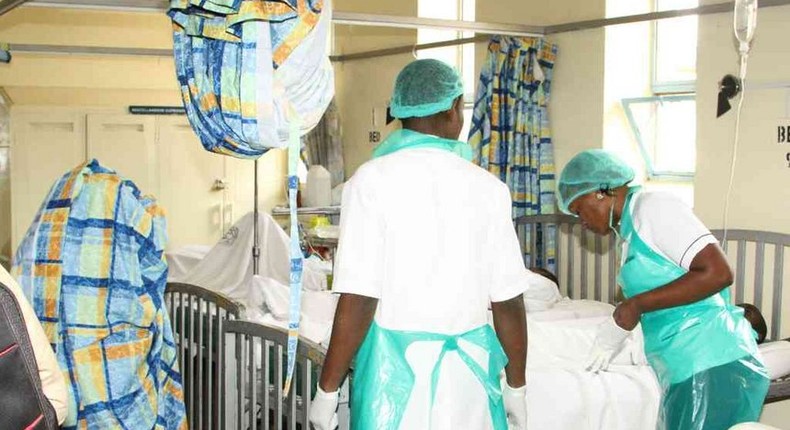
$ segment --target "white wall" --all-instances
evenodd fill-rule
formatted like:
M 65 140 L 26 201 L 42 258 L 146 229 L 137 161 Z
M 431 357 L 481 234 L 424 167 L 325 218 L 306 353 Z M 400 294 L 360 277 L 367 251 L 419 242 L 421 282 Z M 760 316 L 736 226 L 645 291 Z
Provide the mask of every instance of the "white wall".
M 731 200 L 729 223 L 731 227 L 768 230 L 790 233 L 790 190 L 787 186 L 790 176 L 786 155 L 790 150 L 790 146 L 775 144 L 777 123 L 790 124 L 779 119 L 790 117 L 788 91 L 784 89 L 747 91 L 742 114 L 740 143 Z M 732 13 L 705 16 L 700 18 L 698 58 L 698 111 L 696 201 L 696 211 L 709 226 L 716 228 L 723 225 L 724 196 L 729 179 L 735 126 L 735 108 L 721 118 L 715 119 L 718 82 L 727 73 L 738 74 L 738 59 L 732 40 Z M 753 83 L 790 82 L 790 47 L 788 43 L 787 24 L 790 20 L 790 6 L 764 8 L 759 10 L 757 34 L 750 57 L 747 81 Z
M 402 68 L 415 59 L 410 53 L 364 60 L 358 60 L 335 64 L 336 78 L 336 96 L 341 118 L 346 176 L 350 177 L 360 165 L 369 160 L 373 149 L 378 144 L 369 141 L 369 132 L 379 132 L 382 140 L 397 126 L 397 121 L 388 127 L 385 125 L 386 117 L 386 110 L 396 76 Z M 417 30 L 356 26 L 334 25 L 334 54 L 345 54 L 417 44 Z M 335 6 L 337 10 L 368 13 L 413 16 L 417 16 L 417 0 L 385 2 L 374 2 L 358 0 L 337 0 Z
M 363 60 L 351 61 L 335 65 L 335 71 L 342 84 L 337 87 L 337 99 L 341 117 L 345 169 L 347 177 L 351 176 L 361 164 L 369 160 L 373 149 L 378 144 L 369 141 L 369 132 L 379 132 L 382 140 L 400 123 L 396 122 L 386 127 L 386 111 L 396 77 L 400 70 L 415 59 L 410 53 Z M 337 52 L 345 54 L 389 47 L 407 45 L 416 43 L 416 31 L 394 29 L 390 31 L 361 27 L 336 26 L 336 36 L 335 41 Z

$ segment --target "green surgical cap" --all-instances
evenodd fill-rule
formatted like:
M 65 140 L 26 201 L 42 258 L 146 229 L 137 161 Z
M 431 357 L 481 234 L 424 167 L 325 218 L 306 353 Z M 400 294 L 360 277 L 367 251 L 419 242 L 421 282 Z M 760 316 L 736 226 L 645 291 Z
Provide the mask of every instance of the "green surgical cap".
M 604 150 L 594 149 L 584 151 L 573 157 L 563 169 L 558 182 L 557 197 L 560 210 L 567 214 L 571 214 L 569 207 L 572 202 L 582 195 L 603 189 L 610 189 L 626 185 L 634 179 L 635 174 L 632 168 L 612 153 Z
M 398 74 L 390 106 L 392 116 L 399 119 L 430 116 L 451 109 L 455 100 L 464 93 L 462 78 L 454 68 L 440 61 L 432 59 L 416 60 L 407 66 Z

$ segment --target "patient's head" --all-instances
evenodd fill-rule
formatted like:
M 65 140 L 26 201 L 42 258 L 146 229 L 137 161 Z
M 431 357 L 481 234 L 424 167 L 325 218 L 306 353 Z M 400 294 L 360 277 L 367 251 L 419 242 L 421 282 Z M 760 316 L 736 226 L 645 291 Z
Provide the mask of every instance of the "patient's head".
M 758 307 L 748 303 L 742 303 L 737 305 L 738 306 L 744 309 L 744 316 L 751 325 L 753 329 L 758 335 L 757 340 L 757 344 L 763 343 L 767 335 L 767 326 L 763 316 Z
M 558 279 L 556 275 L 550 271 L 546 269 L 537 267 L 531 267 L 529 270 L 534 273 L 538 274 L 548 279 L 558 286 L 559 286 Z

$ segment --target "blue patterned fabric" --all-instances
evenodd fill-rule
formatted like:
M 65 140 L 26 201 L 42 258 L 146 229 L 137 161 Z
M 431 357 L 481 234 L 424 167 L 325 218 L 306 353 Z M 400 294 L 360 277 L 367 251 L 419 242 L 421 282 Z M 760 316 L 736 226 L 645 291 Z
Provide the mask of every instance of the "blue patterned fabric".
M 526 215 L 553 213 L 555 209 L 555 176 L 553 148 L 548 117 L 548 104 L 554 63 L 558 47 L 542 39 L 493 36 L 489 44 L 487 57 L 483 66 L 476 96 L 469 142 L 473 150 L 475 163 L 497 176 L 509 186 L 512 194 L 514 219 Z M 548 244 L 548 255 L 531 255 L 529 231 L 518 231 L 527 264 L 532 265 L 537 262 L 547 260 L 552 264 L 554 257 L 554 244 Z M 538 238 L 539 244 L 544 236 L 548 241 L 555 236 L 549 233 Z
M 206 149 L 212 152 L 248 159 L 258 158 L 270 148 L 288 146 L 286 112 L 291 111 L 302 116 L 301 121 L 310 125 L 303 134 L 316 125 L 332 98 L 334 90 L 333 72 L 325 54 L 328 25 L 318 26 L 325 7 L 325 0 L 258 1 L 250 0 L 209 1 L 205 0 L 171 0 L 168 14 L 173 21 L 175 65 L 184 105 L 191 124 Z M 293 67 L 300 68 L 296 83 L 277 78 L 275 74 L 296 52 L 298 57 Z M 302 51 L 317 52 L 308 54 L 297 49 L 308 40 Z M 286 74 L 293 76 L 294 72 L 290 70 Z
M 13 271 L 43 326 L 52 345 L 65 378 L 69 383 L 69 413 L 64 429 L 187 429 L 182 388 L 173 333 L 163 299 L 168 267 L 163 255 L 166 239 L 164 213 L 151 198 L 143 197 L 136 186 L 93 160 L 66 174 L 54 184 L 17 251 Z

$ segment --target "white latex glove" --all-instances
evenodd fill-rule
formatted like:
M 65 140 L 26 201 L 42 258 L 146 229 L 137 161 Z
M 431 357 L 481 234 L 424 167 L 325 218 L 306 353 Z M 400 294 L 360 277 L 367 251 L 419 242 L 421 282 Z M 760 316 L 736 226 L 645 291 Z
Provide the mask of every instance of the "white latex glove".
M 309 420 L 315 430 L 335 430 L 338 426 L 338 417 L 336 412 L 338 407 L 339 399 L 339 391 L 328 393 L 324 392 L 319 386 L 310 407 Z
M 513 388 L 506 384 L 505 385 L 506 387 L 503 391 L 503 401 L 507 417 L 509 430 L 526 430 L 527 422 L 526 388 L 526 385 L 519 388 Z
M 585 367 L 587 371 L 597 373 L 601 371 L 606 371 L 611 361 L 621 350 L 625 341 L 632 333 L 620 327 L 615 323 L 614 318 L 610 318 L 599 325 L 597 333 Z

